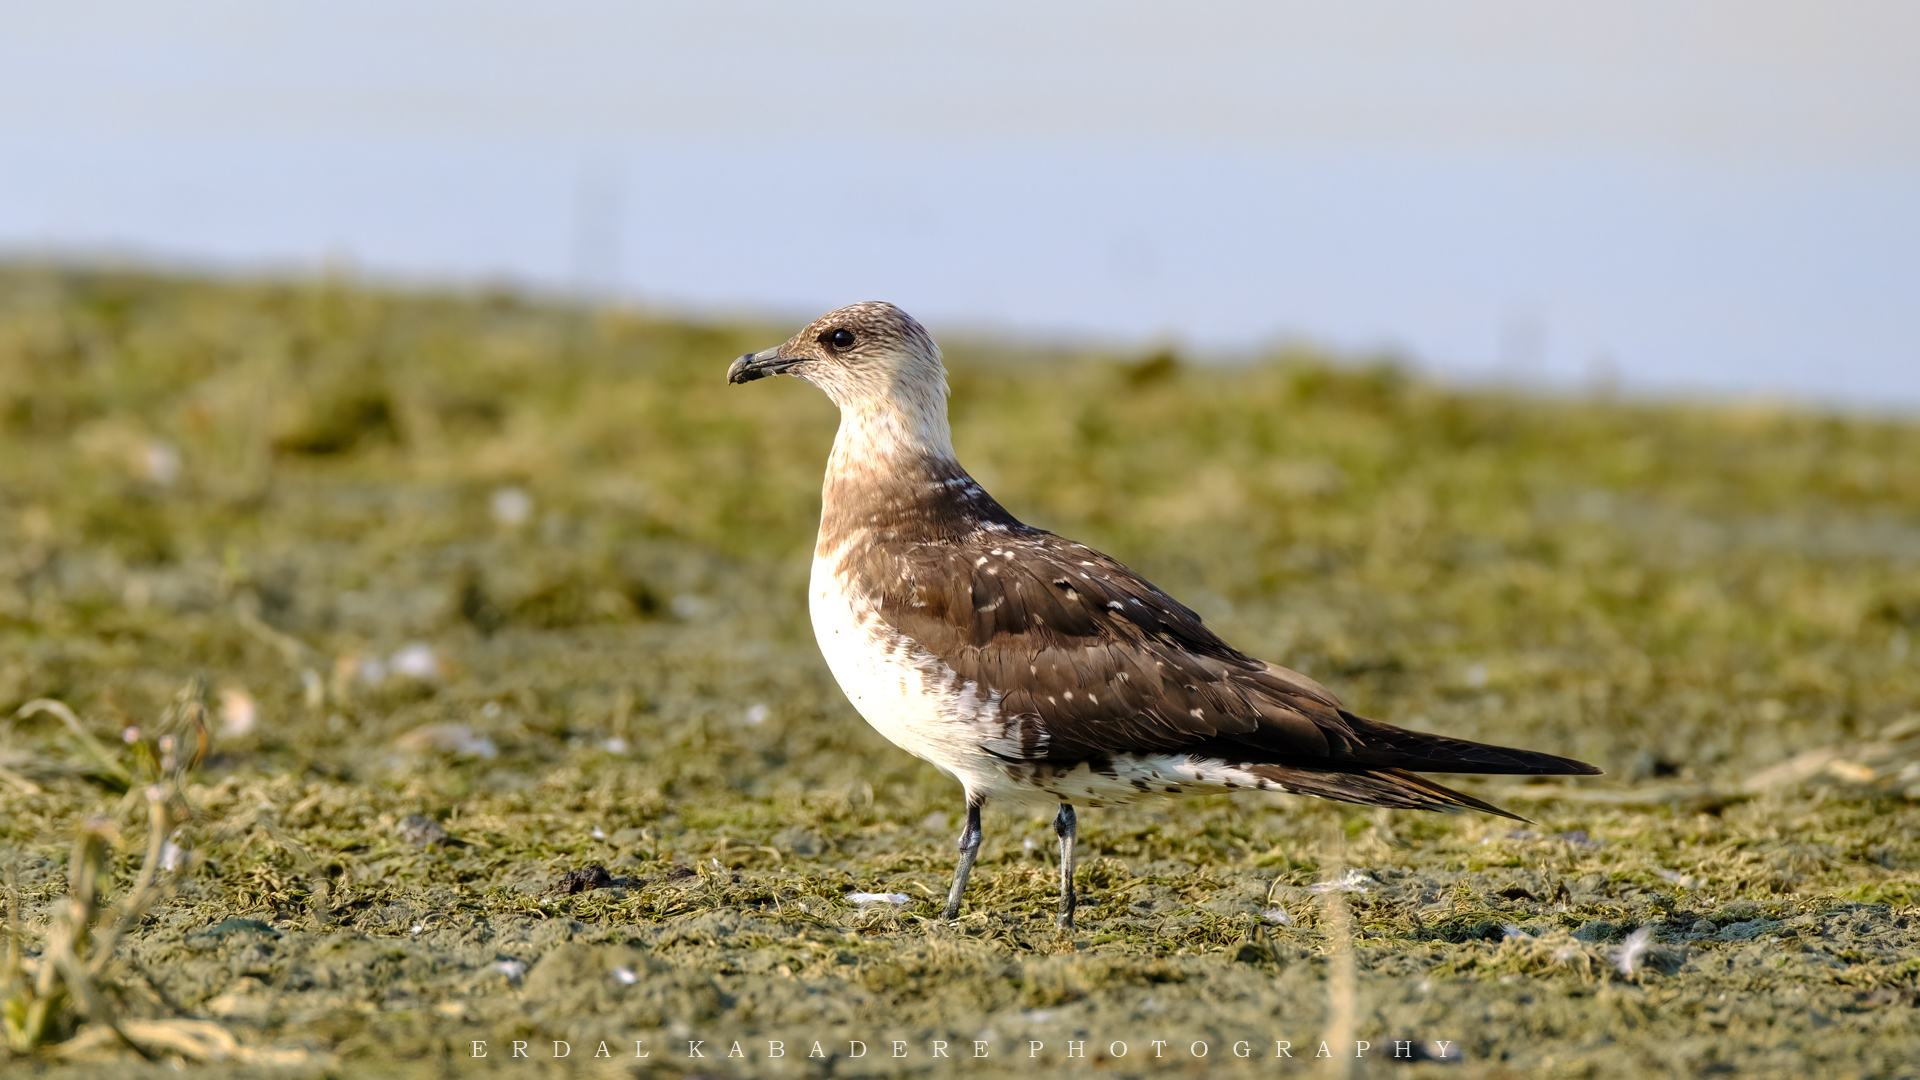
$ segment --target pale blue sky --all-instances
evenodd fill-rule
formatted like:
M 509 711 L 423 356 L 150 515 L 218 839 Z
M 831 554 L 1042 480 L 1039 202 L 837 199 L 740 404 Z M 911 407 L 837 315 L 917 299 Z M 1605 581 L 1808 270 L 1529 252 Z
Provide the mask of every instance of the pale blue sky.
M 1237 349 L 1297 336 L 1348 348 L 1393 348 L 1438 373 L 1574 384 L 1609 369 L 1630 389 L 1812 397 L 1872 406 L 1920 407 L 1920 8 L 1910 4 L 1721 3 L 975 4 L 289 3 L 6 3 L 0 49 L 0 251 L 100 254 L 295 271 L 344 261 L 370 276 L 588 289 L 657 305 L 802 318 L 852 299 L 892 298 L 939 328 L 1000 328 L 1030 334 Z

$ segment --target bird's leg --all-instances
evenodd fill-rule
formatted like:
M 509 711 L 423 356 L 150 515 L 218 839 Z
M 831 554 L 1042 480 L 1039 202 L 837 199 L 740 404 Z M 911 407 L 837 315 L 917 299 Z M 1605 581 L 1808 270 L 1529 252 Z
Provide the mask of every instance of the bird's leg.
M 955 920 L 958 916 L 961 901 L 981 844 L 981 830 L 980 803 L 969 798 L 966 824 L 958 840 L 961 857 L 942 918 L 946 921 Z
M 1075 849 L 1077 834 L 1077 821 L 1075 811 L 1071 804 L 1062 802 L 1053 824 L 1054 830 L 1059 838 L 1060 852 L 1061 893 L 1057 923 L 1060 927 L 1069 929 L 1073 928 L 1077 900 L 1074 889 Z

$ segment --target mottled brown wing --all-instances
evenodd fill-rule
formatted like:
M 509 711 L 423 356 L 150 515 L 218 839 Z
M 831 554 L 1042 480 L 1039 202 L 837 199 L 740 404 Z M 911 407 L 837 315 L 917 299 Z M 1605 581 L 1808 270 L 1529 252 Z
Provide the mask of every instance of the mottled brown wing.
M 1336 700 L 1311 681 L 1241 654 L 1216 637 L 1193 612 L 1102 553 L 1038 530 L 987 532 L 950 544 L 878 544 L 857 562 L 866 585 L 880 593 L 880 615 L 985 692 L 997 692 L 1008 733 L 987 748 L 1008 759 L 1070 761 L 1109 753 L 1181 751 L 1228 742 L 1249 760 L 1323 761 L 1359 748 Z
M 998 693 L 1004 730 L 986 739 L 986 750 L 1009 760 L 1077 761 L 1106 754 L 1188 752 L 1229 760 L 1344 771 L 1388 769 L 1516 774 L 1595 774 L 1601 770 L 1569 758 L 1407 730 L 1347 713 L 1327 690 L 1304 675 L 1243 655 L 1210 632 L 1197 615 L 1114 560 L 1094 550 L 1042 531 L 1018 527 L 940 543 L 878 543 L 857 560 L 865 585 L 880 594 L 880 615 L 985 693 Z

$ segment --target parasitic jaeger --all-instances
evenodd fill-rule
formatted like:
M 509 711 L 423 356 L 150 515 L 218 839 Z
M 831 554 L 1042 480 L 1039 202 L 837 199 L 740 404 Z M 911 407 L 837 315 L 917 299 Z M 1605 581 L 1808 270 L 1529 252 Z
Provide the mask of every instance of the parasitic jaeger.
M 939 349 L 921 324 L 890 303 L 866 301 L 825 314 L 780 346 L 737 358 L 727 372 L 729 384 L 787 373 L 821 388 L 842 412 L 824 480 L 822 517 L 808 586 L 811 617 L 824 658 L 854 707 L 880 734 L 962 783 L 967 807 L 959 863 L 942 917 L 955 919 L 981 842 L 980 808 L 990 799 L 1058 804 L 1054 827 L 1060 842 L 1060 925 L 1074 923 L 1075 804 L 1099 806 L 1170 794 L 1248 790 L 1281 791 L 1374 806 L 1515 815 L 1417 775 L 1416 770 L 1498 774 L 1598 774 L 1600 769 L 1568 758 L 1412 731 L 1351 714 L 1326 688 L 1304 675 L 1241 653 L 1216 636 L 1195 613 L 1103 553 L 1018 521 L 956 462 L 947 415 L 948 388 Z

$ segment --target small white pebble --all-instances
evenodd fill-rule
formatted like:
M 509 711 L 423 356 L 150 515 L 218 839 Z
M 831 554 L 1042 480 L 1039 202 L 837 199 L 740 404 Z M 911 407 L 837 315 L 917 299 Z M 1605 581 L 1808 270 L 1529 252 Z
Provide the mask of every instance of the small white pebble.
M 768 706 L 757 702 L 745 711 L 744 719 L 747 724 L 757 726 L 764 723 L 770 716 L 770 710 Z
M 1337 881 L 1318 882 L 1309 886 L 1309 892 L 1317 894 L 1336 892 L 1353 892 L 1364 893 L 1368 891 L 1366 883 L 1370 878 L 1364 870 L 1350 869 Z
M 169 486 L 178 478 L 182 465 L 180 453 L 170 444 L 155 438 L 144 443 L 139 456 L 138 467 L 147 479 L 161 486 Z
M 222 724 L 221 733 L 224 737 L 235 738 L 243 736 L 251 732 L 255 726 L 257 718 L 257 710 L 254 698 L 245 690 L 234 686 L 220 691 Z
M 892 904 L 905 904 L 911 902 L 911 897 L 905 894 L 893 893 L 877 893 L 858 891 L 847 894 L 846 899 L 850 902 L 857 904 L 881 903 Z
M 526 969 L 525 963 L 516 959 L 503 959 L 494 963 L 493 968 L 505 976 L 510 983 L 516 984 L 524 977 Z
M 602 840 L 606 839 L 606 835 L 600 826 L 596 826 L 591 829 L 590 835 L 593 839 Z
M 423 924 L 414 924 L 411 929 L 412 934 L 417 935 L 423 932 L 425 928 Z
M 617 967 L 611 973 L 613 978 L 623 985 L 634 985 L 638 980 L 638 975 L 633 969 L 625 967 Z
M 389 659 L 388 665 L 392 673 L 423 681 L 435 681 L 442 675 L 442 663 L 434 649 L 425 643 L 415 642 L 405 646 Z
M 616 736 L 605 740 L 603 744 L 604 749 L 611 753 L 619 754 L 627 752 L 629 745 L 624 738 Z
M 530 520 L 534 507 L 532 498 L 526 491 L 518 487 L 509 486 L 496 489 L 491 495 L 489 507 L 491 515 L 498 524 L 511 528 L 517 528 Z
M 477 735 L 467 725 L 447 724 L 433 724 L 421 727 L 402 736 L 397 742 L 404 749 L 417 753 L 448 752 L 487 759 L 498 756 L 498 748 L 488 737 Z

